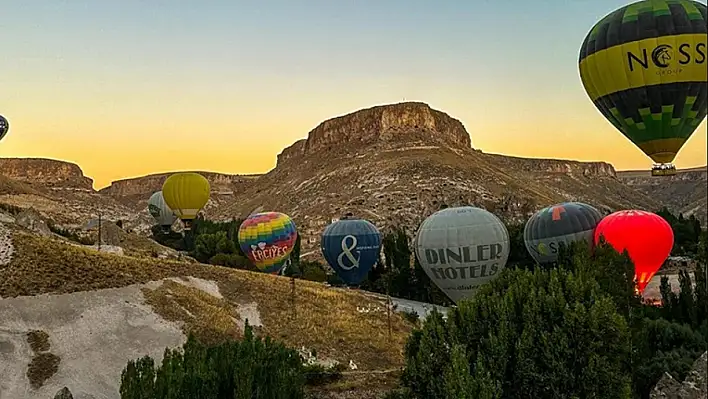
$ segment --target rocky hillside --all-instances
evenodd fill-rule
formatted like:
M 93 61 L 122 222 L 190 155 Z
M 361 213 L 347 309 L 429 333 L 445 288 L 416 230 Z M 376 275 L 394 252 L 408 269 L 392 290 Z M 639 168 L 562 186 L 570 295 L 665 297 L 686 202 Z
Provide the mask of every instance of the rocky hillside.
M 91 188 L 91 179 L 84 177 L 77 165 L 47 160 L 22 160 L 18 162 L 2 162 L 9 160 L 1 159 L 2 165 L 16 165 L 26 161 L 29 165 L 42 165 L 42 161 L 48 161 L 40 168 L 34 169 L 37 173 L 37 177 L 32 173 L 33 169 L 2 169 L 0 176 L 0 207 L 13 215 L 26 210 L 33 209 L 54 224 L 70 228 L 81 228 L 101 214 L 104 219 L 116 221 L 121 220 L 127 229 L 139 231 L 147 231 L 152 223 L 152 219 L 147 212 L 137 212 L 111 197 L 99 194 Z M 73 173 L 65 180 L 56 180 L 66 171 Z M 52 168 L 46 169 L 47 164 L 56 166 L 56 171 L 52 172 Z M 6 176 L 11 174 L 15 179 Z
M 289 278 L 181 261 L 101 253 L 74 245 L 58 237 L 42 237 L 8 220 L 9 216 L 0 212 L 0 367 L 2 371 L 0 398 L 50 399 L 61 387 L 67 387 L 76 398 L 118 398 L 121 372 L 128 362 L 148 354 L 160 360 L 165 348 L 182 346 L 189 332 L 208 342 L 242 336 L 246 320 L 261 335 L 271 336 L 300 351 L 308 360 L 327 366 L 337 363 L 358 365 L 356 371 L 348 371 L 339 383 L 317 387 L 317 398 L 350 398 L 377 397 L 397 383 L 398 370 L 403 364 L 404 345 L 413 325 L 394 310 L 389 321 L 385 298 L 354 290 L 331 288 L 315 282 L 298 280 L 294 292 Z M 31 337 L 41 336 L 48 343 L 38 350 Z
M 236 194 L 233 203 L 216 210 L 215 215 L 224 218 L 243 216 L 255 211 L 276 210 L 286 212 L 294 218 L 304 239 L 306 250 L 315 248 L 323 227 L 333 219 L 349 213 L 370 219 L 381 227 L 404 225 L 413 230 L 421 220 L 443 206 L 471 205 L 482 206 L 508 219 L 522 219 L 539 208 L 559 201 L 578 200 L 587 202 L 607 211 L 620 208 L 637 207 L 652 210 L 660 206 L 660 202 L 622 183 L 616 176 L 614 168 L 610 164 L 538 159 L 528 159 L 488 154 L 471 148 L 469 136 L 461 122 L 422 103 L 404 103 L 369 108 L 323 122 L 309 133 L 307 138 L 296 142 L 279 155 L 276 168 L 259 178 L 257 183 Z
M 99 193 L 112 197 L 118 200 L 122 203 L 134 209 L 142 211 L 146 208 L 148 198 L 155 192 L 161 190 L 163 183 L 171 173 L 162 173 L 134 178 L 124 179 L 112 182 L 110 186 L 100 190 Z M 210 182 L 211 190 L 211 199 L 206 208 L 207 213 L 212 208 L 220 204 L 233 201 L 233 194 L 243 191 L 247 187 L 255 183 L 260 175 L 231 175 L 211 172 L 195 171 L 205 177 Z
M 681 170 L 674 176 L 660 177 L 652 177 L 649 171 L 623 171 L 617 173 L 619 179 L 626 184 L 646 194 L 661 203 L 666 205 L 672 212 L 682 213 L 686 216 L 695 215 L 705 226 L 708 209 L 708 168 L 703 167 Z
M 85 176 L 79 166 L 68 162 L 48 159 L 28 158 L 0 158 L 0 175 L 4 176 L 11 179 L 24 182 L 30 185 L 36 185 L 66 190 L 93 191 L 93 180 Z

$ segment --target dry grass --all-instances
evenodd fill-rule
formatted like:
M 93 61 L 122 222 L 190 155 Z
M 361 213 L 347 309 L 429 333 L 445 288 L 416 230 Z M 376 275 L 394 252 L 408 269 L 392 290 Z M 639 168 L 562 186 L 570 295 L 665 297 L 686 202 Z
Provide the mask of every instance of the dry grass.
M 342 379 L 334 383 L 321 387 L 312 387 L 308 388 L 308 392 L 314 397 L 331 399 L 348 398 L 354 399 L 365 398 L 380 398 L 386 393 L 391 391 L 399 386 L 400 371 L 395 372 L 379 373 L 370 373 L 364 372 L 360 373 L 344 374 Z M 355 394 L 360 392 L 360 395 Z
M 137 258 L 95 252 L 20 231 L 14 234 L 16 254 L 8 267 L 0 270 L 0 297 L 53 293 L 65 293 L 119 287 L 171 277 L 192 276 L 217 282 L 224 299 L 218 299 L 197 289 L 168 281 L 152 292 L 146 292 L 147 300 L 159 314 L 168 319 L 183 322 L 185 332 L 193 332 L 205 340 L 215 340 L 240 334 L 237 306 L 256 302 L 263 327 L 255 329 L 261 334 L 269 335 L 295 348 L 305 347 L 316 350 L 319 358 L 331 358 L 346 364 L 352 359 L 359 366 L 359 370 L 383 370 L 400 367 L 403 361 L 403 348 L 412 326 L 396 313 L 391 316 L 392 334 L 389 338 L 387 317 L 384 304 L 355 291 L 332 289 L 310 281 L 296 280 L 294 310 L 291 301 L 291 282 L 288 278 L 206 265 Z M 382 308 L 380 312 L 358 313 L 358 307 Z
M 159 288 L 152 290 L 144 288 L 143 292 L 147 300 L 146 303 L 152 306 L 155 311 L 167 320 L 184 323 L 184 329 L 186 333 L 192 333 L 200 338 L 205 343 L 216 343 L 227 337 L 237 338 L 242 336 L 237 322 L 239 315 L 234 305 L 225 300 L 213 296 L 196 288 L 183 285 L 167 279 Z

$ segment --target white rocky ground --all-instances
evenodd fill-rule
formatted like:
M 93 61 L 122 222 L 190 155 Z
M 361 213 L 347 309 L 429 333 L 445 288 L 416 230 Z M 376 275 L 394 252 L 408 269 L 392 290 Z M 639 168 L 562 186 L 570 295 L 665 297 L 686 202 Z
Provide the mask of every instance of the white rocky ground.
M 145 304 L 141 287 L 156 288 L 162 282 L 155 282 L 145 285 L 133 285 L 127 287 L 69 294 L 0 299 L 0 387 L 0 399 L 44 399 L 53 397 L 56 392 L 65 386 L 69 387 L 75 399 L 119 399 L 120 374 L 128 361 L 147 355 L 161 361 L 165 347 L 179 347 L 187 340 L 178 324 L 164 320 Z M 31 389 L 26 374 L 32 352 L 27 342 L 26 333 L 32 330 L 40 330 L 48 333 L 51 346 L 49 352 L 59 356 L 61 360 L 58 372 L 38 390 Z M 177 279 L 172 280 L 198 288 L 214 296 L 221 296 L 215 283 L 189 277 L 188 281 Z M 241 318 L 249 318 L 250 324 L 259 324 L 260 319 L 255 306 L 247 306 L 248 310 Z
M 12 235 L 10 230 L 0 221 L 0 267 L 7 266 L 12 259 L 12 256 L 14 252 L 14 246 L 12 240 Z

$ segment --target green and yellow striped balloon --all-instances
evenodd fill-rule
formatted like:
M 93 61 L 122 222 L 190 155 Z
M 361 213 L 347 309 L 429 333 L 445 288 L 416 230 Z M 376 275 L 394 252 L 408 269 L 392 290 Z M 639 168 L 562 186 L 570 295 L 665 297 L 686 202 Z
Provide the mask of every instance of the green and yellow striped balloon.
M 597 108 L 617 129 L 656 163 L 670 163 L 707 114 L 707 25 L 707 6 L 692 0 L 644 0 L 620 8 L 600 20 L 591 30 L 582 44 L 579 59 L 580 76 L 586 91 Z

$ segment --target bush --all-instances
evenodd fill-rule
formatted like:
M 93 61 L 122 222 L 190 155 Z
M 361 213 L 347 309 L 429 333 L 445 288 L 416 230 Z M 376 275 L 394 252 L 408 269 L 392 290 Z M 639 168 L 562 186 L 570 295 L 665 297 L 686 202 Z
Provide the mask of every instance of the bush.
M 299 268 L 301 278 L 311 281 L 320 282 L 328 282 L 328 277 L 323 267 L 323 265 L 318 262 L 314 262 L 306 261 L 301 260 L 298 266 Z
M 325 367 L 319 364 L 311 364 L 304 366 L 305 385 L 315 386 L 329 384 L 337 381 L 341 379 L 345 366 L 339 363 L 338 363 L 330 367 Z
M 248 259 L 237 254 L 229 253 L 217 253 L 209 259 L 209 264 L 234 268 L 243 269 L 250 269 L 250 262 Z
M 206 347 L 191 336 L 181 350 L 166 350 L 161 366 L 156 367 L 153 359 L 147 356 L 136 361 L 130 361 L 122 373 L 120 391 L 121 399 L 232 399 L 256 398 L 261 399 L 295 399 L 304 397 L 304 371 L 301 358 L 297 352 L 267 338 L 263 340 L 254 336 L 251 327 L 246 325 L 244 341 L 230 341 L 216 346 Z
M 695 361 L 706 349 L 706 342 L 703 336 L 686 325 L 670 322 L 664 319 L 653 320 L 645 318 L 634 329 L 632 341 L 633 345 L 633 369 L 634 390 L 638 397 L 648 398 L 651 390 L 666 371 L 681 381 L 685 377 Z
M 616 310 L 610 297 L 601 293 L 598 283 L 591 278 L 564 270 L 541 271 L 505 270 L 497 279 L 483 286 L 472 300 L 462 302 L 459 307 L 451 310 L 446 321 L 437 311 L 427 318 L 422 329 L 413 333 L 406 347 L 406 367 L 401 381 L 414 398 L 474 397 L 479 398 L 522 398 L 532 397 L 555 398 L 590 397 L 614 399 L 631 397 L 631 373 L 626 360 L 630 352 L 630 335 L 626 321 Z

